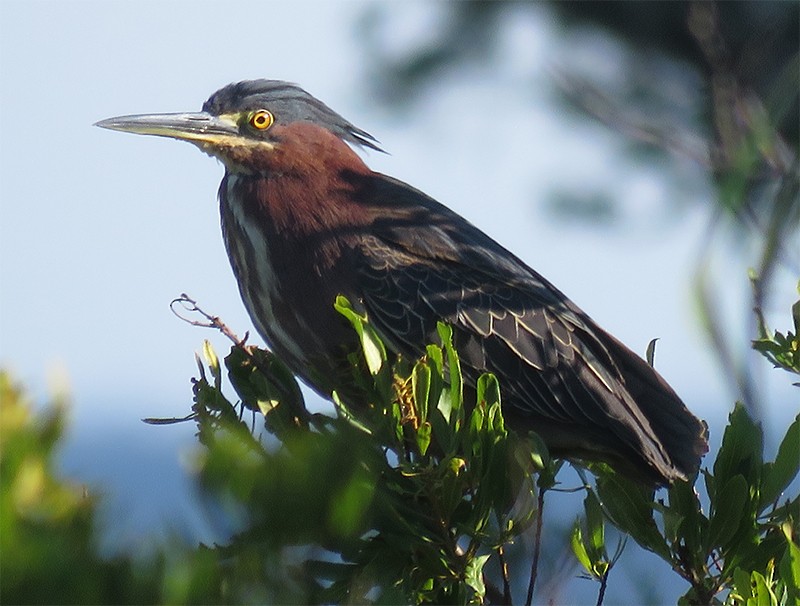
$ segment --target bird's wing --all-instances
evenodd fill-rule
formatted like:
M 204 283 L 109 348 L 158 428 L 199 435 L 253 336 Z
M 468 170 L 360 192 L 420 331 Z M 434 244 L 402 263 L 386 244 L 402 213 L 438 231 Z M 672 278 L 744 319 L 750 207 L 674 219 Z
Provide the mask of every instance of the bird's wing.
M 359 272 L 359 286 L 369 316 L 392 347 L 402 352 L 418 354 L 422 345 L 435 340 L 437 320 L 441 319 L 453 325 L 456 344 L 469 377 L 489 370 L 497 375 L 507 395 L 505 402 L 523 416 L 592 432 L 612 431 L 616 437 L 649 460 L 649 464 L 662 469 L 672 469 L 670 459 L 642 411 L 625 388 L 625 380 L 604 340 L 608 336 L 561 292 L 508 251 L 458 215 L 411 187 L 384 176 L 374 185 L 373 200 L 379 208 L 369 238 L 365 238 Z

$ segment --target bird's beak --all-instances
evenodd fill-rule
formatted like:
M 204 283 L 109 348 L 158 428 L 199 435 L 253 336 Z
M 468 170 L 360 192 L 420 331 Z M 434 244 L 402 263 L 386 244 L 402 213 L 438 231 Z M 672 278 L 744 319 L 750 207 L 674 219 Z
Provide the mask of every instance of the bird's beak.
M 178 113 L 120 116 L 100 121 L 94 125 L 102 128 L 139 134 L 167 137 L 192 142 L 197 144 L 220 143 L 227 139 L 240 136 L 238 125 L 233 115 L 214 116 L 206 112 Z

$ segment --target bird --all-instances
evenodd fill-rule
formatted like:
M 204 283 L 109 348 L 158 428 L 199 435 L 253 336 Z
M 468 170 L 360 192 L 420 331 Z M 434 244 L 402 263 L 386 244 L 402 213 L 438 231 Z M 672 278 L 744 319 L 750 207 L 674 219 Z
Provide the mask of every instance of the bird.
M 437 323 L 450 324 L 465 379 L 473 385 L 479 376 L 490 371 L 500 380 L 503 416 L 511 430 L 538 432 L 553 455 L 575 461 L 604 462 L 624 475 L 655 487 L 694 477 L 707 448 L 707 429 L 653 367 L 597 324 L 557 288 L 518 257 L 454 211 L 406 183 L 368 168 L 359 151 L 383 151 L 376 138 L 347 120 L 296 84 L 279 80 L 261 79 L 231 83 L 209 96 L 199 112 L 119 116 L 95 123 L 105 129 L 184 140 L 222 162 L 225 171 L 218 192 L 222 235 L 243 302 L 259 334 L 297 376 L 327 398 L 353 373 L 346 367 L 347 354 L 358 349 L 357 334 L 333 306 L 337 295 L 343 295 L 366 316 L 391 353 L 418 358 L 429 344 L 437 341 Z

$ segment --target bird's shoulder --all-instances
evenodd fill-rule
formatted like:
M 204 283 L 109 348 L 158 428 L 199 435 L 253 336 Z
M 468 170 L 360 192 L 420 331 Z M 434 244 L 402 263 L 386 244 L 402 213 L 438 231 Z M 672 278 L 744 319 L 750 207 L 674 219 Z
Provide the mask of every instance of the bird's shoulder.
M 398 180 L 380 175 L 372 187 L 372 203 L 377 210 L 368 233 L 363 240 L 360 267 L 360 287 L 368 305 L 379 321 L 392 322 L 413 342 L 431 329 L 431 317 L 444 320 L 483 339 L 500 339 L 518 349 L 518 353 L 537 366 L 551 366 L 559 363 L 552 356 L 570 360 L 575 354 L 600 360 L 601 374 L 614 373 L 614 363 L 603 342 L 604 332 L 562 292 L 519 258 L 461 216 L 422 192 Z

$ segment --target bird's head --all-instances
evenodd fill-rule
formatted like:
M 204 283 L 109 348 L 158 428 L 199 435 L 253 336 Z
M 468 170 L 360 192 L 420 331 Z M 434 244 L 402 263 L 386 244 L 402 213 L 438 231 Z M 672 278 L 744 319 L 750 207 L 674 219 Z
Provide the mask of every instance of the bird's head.
M 284 145 L 302 139 L 304 143 L 323 145 L 334 139 L 348 143 L 381 151 L 373 137 L 349 122 L 297 85 L 281 81 L 260 79 L 231 84 L 214 93 L 204 104 L 201 112 L 135 115 L 122 116 L 99 121 L 96 126 L 113 130 L 172 138 L 191 142 L 210 155 L 218 157 L 230 171 L 268 169 L 274 162 L 275 152 L 281 150 Z

